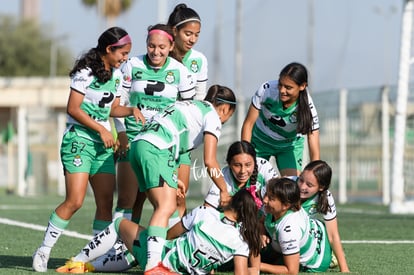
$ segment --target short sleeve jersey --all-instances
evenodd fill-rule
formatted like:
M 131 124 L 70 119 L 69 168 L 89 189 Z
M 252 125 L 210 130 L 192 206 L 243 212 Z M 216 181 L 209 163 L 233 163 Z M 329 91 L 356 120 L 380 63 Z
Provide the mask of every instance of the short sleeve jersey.
M 182 61 L 182 62 L 189 71 L 193 74 L 194 74 L 196 82 L 197 82 L 196 87 L 196 92 L 198 89 L 198 84 L 203 82 L 207 82 L 208 78 L 208 63 L 207 59 L 204 54 L 196 50 L 192 49 L 190 49 L 185 55 Z M 207 93 L 204 91 L 198 91 L 201 93 Z
M 167 246 L 166 253 L 163 257 L 163 264 L 173 270 L 183 274 L 208 274 L 219 266 L 231 260 L 235 255 L 240 256 L 248 257 L 249 253 L 249 249 L 247 244 L 241 237 L 239 224 L 229 220 L 221 213 L 210 207 L 201 206 L 194 209 L 188 214 L 182 218 L 183 225 L 188 231 L 179 237 L 171 241 L 167 241 L 166 246 Z
M 206 101 L 190 100 L 184 101 L 177 101 L 156 115 L 149 121 L 144 126 L 134 140 L 142 139 L 147 141 L 160 149 L 166 149 L 174 146 L 175 150 L 176 158 L 178 158 L 178 154 L 182 154 L 190 151 L 196 148 L 203 143 L 205 133 L 207 132 L 213 135 L 218 139 L 220 138 L 222 123 L 215 109 L 212 104 Z
M 265 218 L 265 227 L 272 240 L 272 246 L 276 251 L 285 255 L 290 255 L 300 253 L 300 265 L 303 267 L 317 269 L 322 263 L 327 252 L 331 253 L 329 242 L 326 236 L 326 230 L 323 223 L 315 219 L 311 219 L 305 211 L 302 208 L 301 210 L 294 212 L 290 210 L 283 216 L 274 222 L 272 214 L 267 214 Z
M 71 78 L 71 89 L 85 96 L 80 107 L 84 112 L 97 122 L 103 126 L 109 131 L 112 130 L 108 119 L 109 119 L 112 104 L 116 97 L 120 97 L 121 91 L 120 93 L 122 78 L 122 72 L 118 69 L 114 69 L 112 73 L 112 78 L 108 81 L 104 83 L 99 82 L 97 78 L 91 74 L 91 69 L 82 69 Z M 85 127 L 82 127 L 76 132 L 81 136 L 98 142 L 102 142 L 98 133 Z M 78 121 L 68 114 L 67 115 L 67 130 L 73 125 L 81 125 Z
M 277 176 L 277 172 L 273 167 L 270 162 L 263 158 L 257 157 L 256 161 L 258 167 L 258 171 L 256 183 L 256 191 L 264 195 L 266 182 L 270 179 Z M 234 195 L 238 191 L 240 190 L 230 168 L 227 166 L 222 169 L 222 173 L 224 177 L 226 183 L 227 189 L 230 195 Z M 204 200 L 210 205 L 218 209 L 220 200 L 220 191 L 216 185 L 212 183 L 210 188 Z M 246 188 L 250 187 L 250 178 L 244 187 L 242 188 Z
M 336 207 L 333 195 L 332 194 L 328 189 L 327 192 L 327 198 L 330 209 L 326 214 L 319 213 L 317 208 L 318 204 L 319 195 L 318 193 L 314 195 L 314 196 L 303 202 L 302 201 L 302 206 L 311 218 L 317 218 L 321 215 L 324 220 L 328 221 L 336 218 L 337 213 L 336 211 Z
M 283 141 L 287 139 L 293 139 L 296 137 L 300 137 L 303 135 L 296 132 L 297 124 L 297 101 L 285 110 L 279 98 L 278 80 L 273 80 L 263 83 L 252 98 L 252 105 L 259 110 L 259 116 L 255 123 L 252 135 L 265 143 L 271 144 L 275 141 Z M 308 97 L 309 107 L 310 107 L 313 119 L 313 124 L 312 129 L 315 130 L 319 129 L 319 122 L 317 112 L 312 99 L 308 92 Z
M 178 95 L 183 99 L 191 99 L 195 92 L 194 88 L 195 84 L 194 76 L 180 63 L 172 58 L 168 57 L 162 68 L 158 69 L 154 69 L 148 64 L 146 55 L 132 57 L 126 62 L 122 68 L 123 76 L 123 88 L 122 101 L 125 106 L 138 107 L 145 118 L 148 119 L 177 100 Z M 131 140 L 142 127 L 142 122 L 136 123 L 134 116 L 125 118 L 125 124 L 128 136 Z

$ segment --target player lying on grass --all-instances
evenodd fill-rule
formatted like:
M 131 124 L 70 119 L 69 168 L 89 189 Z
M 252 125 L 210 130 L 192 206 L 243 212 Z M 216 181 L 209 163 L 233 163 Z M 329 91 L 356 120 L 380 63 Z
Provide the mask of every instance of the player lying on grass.
M 178 223 L 168 231 L 168 238 L 162 249 L 162 263 L 143 274 L 208 274 L 219 266 L 233 259 L 234 263 L 234 273 L 238 275 L 252 274 L 257 275 L 259 267 L 257 261 L 260 248 L 260 236 L 257 227 L 258 222 L 257 215 L 257 206 L 251 194 L 243 188 L 233 196 L 228 206 L 224 207 L 222 213 L 211 207 L 200 206 L 194 209 Z M 93 238 L 79 253 L 56 271 L 62 273 L 77 273 L 90 272 L 95 269 L 89 262 L 102 255 L 112 248 L 117 239 L 121 238 L 140 266 L 145 266 L 147 259 L 147 248 L 146 244 L 147 230 L 140 226 L 126 219 L 120 217 L 104 230 Z M 250 254 L 252 261 L 257 260 L 248 269 Z

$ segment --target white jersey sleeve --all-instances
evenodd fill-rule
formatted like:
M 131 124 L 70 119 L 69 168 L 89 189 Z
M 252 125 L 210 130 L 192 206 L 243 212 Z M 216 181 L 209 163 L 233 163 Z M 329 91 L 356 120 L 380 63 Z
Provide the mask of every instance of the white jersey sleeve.
M 78 92 L 79 92 L 84 95 L 86 94 L 86 91 L 88 87 L 93 80 L 93 77 L 90 76 L 91 72 L 91 70 L 89 69 L 83 69 L 75 74 L 75 76 L 71 79 L 71 83 L 70 87 Z
M 204 200 L 204 201 L 210 205 L 215 208 L 218 208 L 220 204 L 220 191 L 216 184 L 215 184 L 210 180 L 211 183 L 210 188 Z M 225 181 L 226 183 L 227 190 L 231 196 L 235 193 L 235 187 L 234 189 L 235 184 L 233 179 L 231 175 L 231 169 L 227 166 L 222 169 L 222 173 Z

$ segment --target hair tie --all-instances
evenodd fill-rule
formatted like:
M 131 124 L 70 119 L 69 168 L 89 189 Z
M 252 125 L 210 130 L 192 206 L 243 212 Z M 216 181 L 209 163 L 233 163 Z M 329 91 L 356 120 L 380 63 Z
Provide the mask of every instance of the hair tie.
M 167 32 L 163 30 L 158 29 L 154 29 L 150 31 L 149 30 L 148 35 L 150 35 L 156 33 L 161 34 L 167 36 L 168 39 L 172 42 L 174 41 L 173 37 Z
M 221 98 L 216 98 L 216 100 L 221 102 L 226 103 L 233 105 L 236 105 L 237 103 L 238 102 L 226 100 Z
M 128 34 L 126 35 L 121 38 L 116 42 L 114 42 L 116 43 L 109 45 L 113 47 L 116 46 L 124 46 L 122 45 L 128 44 L 132 42 L 130 37 Z
M 191 18 L 189 18 L 184 20 L 177 23 L 174 27 L 177 27 L 183 24 L 191 21 L 195 21 L 201 23 L 200 19 L 199 19 L 195 17 Z
M 252 186 L 245 188 L 252 196 L 259 210 L 262 207 L 263 203 L 257 196 L 256 190 L 256 186 L 254 185 L 253 184 Z

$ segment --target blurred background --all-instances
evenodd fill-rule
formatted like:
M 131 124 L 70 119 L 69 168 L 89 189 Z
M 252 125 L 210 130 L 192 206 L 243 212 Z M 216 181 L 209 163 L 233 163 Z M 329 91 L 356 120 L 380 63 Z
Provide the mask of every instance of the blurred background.
M 288 63 L 295 61 L 302 63 L 308 68 L 310 76 L 309 87 L 319 114 L 321 141 L 321 157 L 332 166 L 334 173 L 332 188 L 340 203 L 353 202 L 377 203 L 389 205 L 395 200 L 399 202 L 409 201 L 414 194 L 414 97 L 412 90 L 412 73 L 408 70 L 405 81 L 401 82 L 401 56 L 403 45 L 411 43 L 410 30 L 412 26 L 412 0 L 289 0 L 211 0 L 207 1 L 139 0 L 22 0 L 16 1 L 0 0 L 0 129 L 2 136 L 0 147 L 0 188 L 11 194 L 30 196 L 46 194 L 64 194 L 63 173 L 58 154 L 61 137 L 65 123 L 65 111 L 70 82 L 68 73 L 77 57 L 97 44 L 98 37 L 106 28 L 115 25 L 125 28 L 133 39 L 132 55 L 144 54 L 147 26 L 165 21 L 176 4 L 185 3 L 199 13 L 203 23 L 200 38 L 195 48 L 207 56 L 209 63 L 209 84 L 217 83 L 231 87 L 237 92 L 239 103 L 237 113 L 224 128 L 223 137 L 220 141 L 220 160 L 223 165 L 228 145 L 239 138 L 240 128 L 252 95 L 261 83 L 278 77 L 279 71 Z M 196 150 L 189 196 L 198 197 L 205 193 L 209 184 L 202 166 L 201 150 Z M 402 147 L 401 161 L 394 156 L 396 140 Z M 393 177 L 393 165 L 397 161 L 402 171 Z M 406 105 L 402 119 L 398 119 L 400 105 Z M 404 17 L 410 20 L 404 29 Z M 401 87 L 406 85 L 401 97 Z

